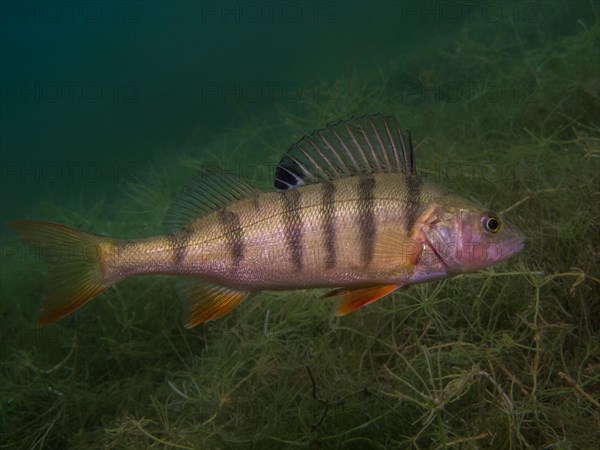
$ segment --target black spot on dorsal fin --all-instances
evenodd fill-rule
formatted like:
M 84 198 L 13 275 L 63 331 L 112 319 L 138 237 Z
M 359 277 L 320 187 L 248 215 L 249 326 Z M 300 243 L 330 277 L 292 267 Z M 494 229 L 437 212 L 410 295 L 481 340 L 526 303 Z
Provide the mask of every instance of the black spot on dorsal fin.
M 291 189 L 303 184 L 302 172 L 299 166 L 291 159 L 287 159 L 280 162 L 276 169 L 274 183 L 276 190 L 286 190 Z

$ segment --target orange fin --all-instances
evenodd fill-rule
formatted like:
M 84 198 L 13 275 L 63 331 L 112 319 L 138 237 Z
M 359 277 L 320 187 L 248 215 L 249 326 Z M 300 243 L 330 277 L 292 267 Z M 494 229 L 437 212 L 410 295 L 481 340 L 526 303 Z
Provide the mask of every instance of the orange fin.
M 423 249 L 423 245 L 405 234 L 405 233 L 398 227 L 380 231 L 377 237 L 374 250 L 374 259 L 379 260 L 386 261 L 389 267 L 397 268 L 402 267 L 410 268 L 417 264 Z
M 400 287 L 400 285 L 393 284 L 389 285 L 377 285 L 368 287 L 349 289 L 343 288 L 334 290 L 324 295 L 324 297 L 339 297 L 336 309 L 336 316 L 342 316 L 348 314 L 366 305 L 374 302 L 389 294 Z
M 43 298 L 42 308 L 36 324 L 40 326 L 46 325 L 54 322 L 73 312 L 109 287 L 113 283 L 104 279 L 102 268 L 102 243 L 111 239 L 71 228 L 57 223 L 32 220 L 18 220 L 10 223 L 22 239 L 33 244 L 34 250 L 40 253 L 40 257 L 51 255 L 51 260 L 48 265 L 48 284 L 46 292 Z
M 199 280 L 185 280 L 177 283 L 179 292 L 184 303 L 185 315 L 184 327 L 188 328 L 192 328 L 204 322 L 216 320 L 227 314 L 241 303 L 245 299 L 251 294 L 246 291 L 241 291 Z

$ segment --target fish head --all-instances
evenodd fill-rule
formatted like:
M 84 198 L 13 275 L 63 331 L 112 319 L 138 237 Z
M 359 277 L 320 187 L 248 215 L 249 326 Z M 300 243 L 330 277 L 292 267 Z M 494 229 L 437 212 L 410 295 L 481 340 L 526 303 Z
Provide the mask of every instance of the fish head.
M 491 266 L 507 259 L 520 252 L 524 248 L 525 237 L 515 226 L 494 212 L 480 208 L 461 199 L 454 201 L 447 201 L 433 208 L 424 223 L 422 228 L 426 243 L 447 268 L 448 273 L 457 273 L 468 272 Z

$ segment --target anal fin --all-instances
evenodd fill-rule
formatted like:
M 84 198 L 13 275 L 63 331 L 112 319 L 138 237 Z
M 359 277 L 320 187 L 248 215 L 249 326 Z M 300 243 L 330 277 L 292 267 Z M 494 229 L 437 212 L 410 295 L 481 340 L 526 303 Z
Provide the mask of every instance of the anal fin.
M 251 294 L 247 291 L 241 291 L 200 280 L 183 280 L 177 283 L 178 290 L 184 305 L 184 326 L 187 328 L 192 328 L 202 323 L 219 319 L 231 311 Z
M 394 284 L 388 285 L 378 285 L 360 288 L 349 289 L 343 288 L 334 290 L 324 295 L 324 297 L 338 297 L 339 299 L 336 308 L 336 316 L 342 316 L 348 314 L 364 306 L 374 302 L 389 294 L 400 287 L 400 285 Z

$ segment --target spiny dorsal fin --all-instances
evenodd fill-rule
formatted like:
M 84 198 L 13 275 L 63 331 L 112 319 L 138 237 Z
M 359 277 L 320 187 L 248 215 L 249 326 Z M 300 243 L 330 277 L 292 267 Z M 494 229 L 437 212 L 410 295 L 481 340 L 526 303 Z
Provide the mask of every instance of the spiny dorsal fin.
M 163 222 L 169 232 L 175 232 L 185 225 L 209 213 L 222 208 L 235 201 L 258 195 L 261 191 L 253 187 L 243 180 L 231 173 L 214 166 L 202 166 L 195 176 L 180 191 L 175 197 L 165 215 Z
M 407 175 L 416 174 L 413 149 L 410 133 L 405 137 L 395 117 L 376 114 L 357 117 L 327 125 L 324 129 L 319 130 L 293 144 L 280 161 L 275 172 L 274 185 L 277 190 L 289 190 L 304 184 L 314 183 L 357 175 L 368 175 L 376 173 L 403 173 Z

